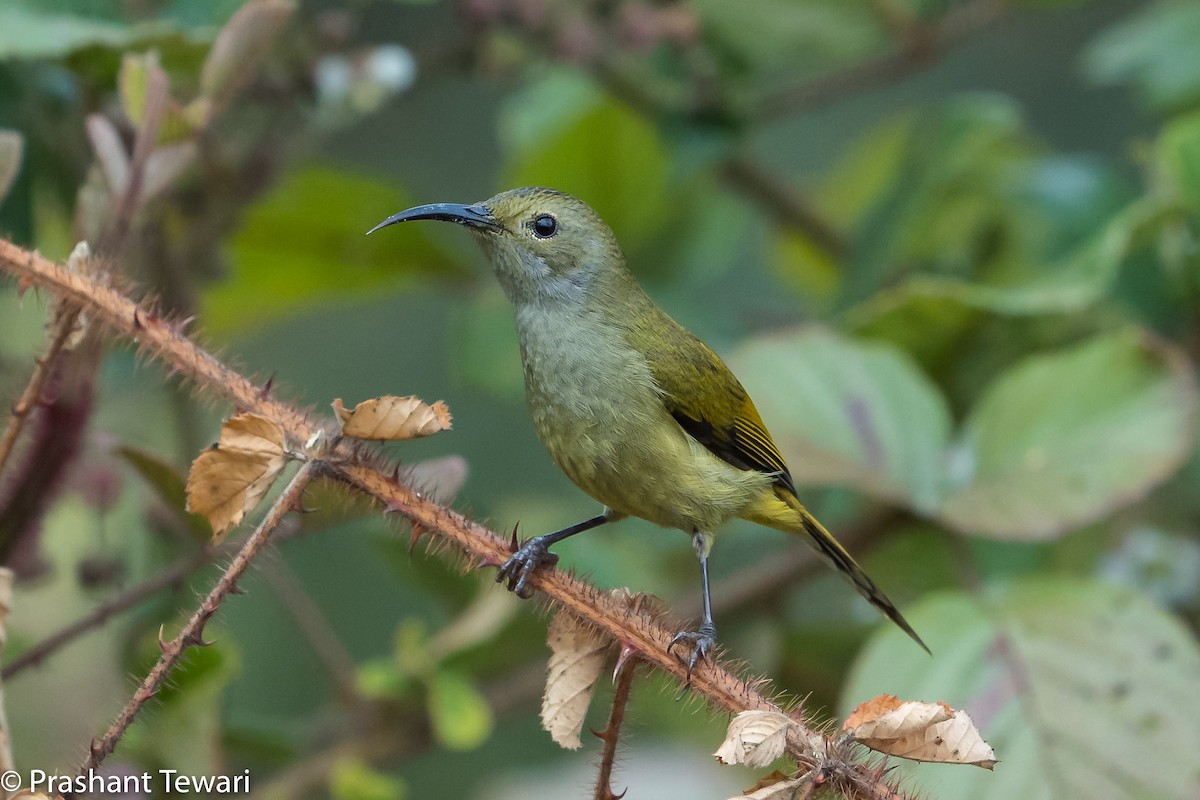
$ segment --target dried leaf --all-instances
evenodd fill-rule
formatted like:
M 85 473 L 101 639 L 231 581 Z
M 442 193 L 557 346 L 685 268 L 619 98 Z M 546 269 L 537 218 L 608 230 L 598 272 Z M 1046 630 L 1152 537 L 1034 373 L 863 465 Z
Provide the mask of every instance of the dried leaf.
M 720 764 L 744 764 L 754 767 L 766 767 L 782 755 L 785 749 L 788 730 L 792 723 L 791 718 L 777 712 L 751 710 L 741 712 L 730 722 L 724 742 L 714 754 Z
M 22 136 L 19 132 L 11 130 L 0 130 L 0 201 L 1 203 L 18 175 L 22 160 L 24 147 L 24 141 Z
M 219 443 L 196 458 L 189 473 L 187 485 L 187 511 L 204 515 L 212 525 L 215 537 L 219 537 L 240 521 L 246 513 L 254 508 L 266 493 L 286 462 L 283 430 L 278 424 L 267 418 L 251 414 L 241 414 L 230 419 L 223 425 Z
M 426 436 L 451 428 L 451 415 L 446 405 L 441 400 L 430 405 L 414 397 L 384 396 L 359 403 L 351 412 L 346 410 L 338 398 L 332 405 L 335 413 L 343 424 L 342 434 L 354 438 L 379 441 L 412 439 Z
M 914 701 L 902 701 L 894 695 L 883 694 L 864 702 L 855 708 L 844 723 L 843 728 L 857 739 L 898 739 L 923 730 L 931 725 L 949 720 L 954 714 L 953 709 L 945 703 L 926 703 Z
M 861 743 L 881 753 L 925 762 L 971 764 L 990 769 L 997 763 L 994 751 L 983 739 L 966 712 L 952 709 L 944 703 L 902 702 L 893 695 L 881 695 L 856 707 L 843 726 L 844 730 Z
M 610 644 L 601 634 L 582 624 L 565 612 L 561 611 L 551 621 L 548 632 L 548 644 L 552 652 L 548 665 L 546 687 L 543 699 L 541 718 L 543 727 L 559 745 L 566 749 L 578 749 L 581 745 L 580 735 L 587 710 L 601 674 Z
M 731 800 L 792 800 L 798 796 L 798 790 L 806 783 L 812 782 L 808 774 L 798 777 L 790 778 L 780 771 L 776 770 L 758 781 L 754 786 L 746 790 L 744 794 Z

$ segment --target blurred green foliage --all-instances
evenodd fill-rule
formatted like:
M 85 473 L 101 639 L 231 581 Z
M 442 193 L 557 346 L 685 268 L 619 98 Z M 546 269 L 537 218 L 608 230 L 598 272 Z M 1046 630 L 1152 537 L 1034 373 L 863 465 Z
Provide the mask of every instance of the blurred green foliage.
M 515 184 L 548 184 L 586 199 L 610 222 L 650 294 L 727 358 L 755 398 L 809 504 L 904 610 L 935 654 L 924 656 L 826 570 L 762 579 L 803 543 L 735 523 L 714 549 L 717 617 L 728 651 L 818 712 L 841 713 L 880 691 L 966 708 L 1000 755 L 996 772 L 927 764 L 902 770 L 933 797 L 1195 798 L 1200 684 L 1200 509 L 1196 370 L 1200 346 L 1200 8 L 1192 1 L 774 0 L 770 2 L 537 0 L 129 2 L 9 0 L 0 16 L 0 230 L 56 258 L 85 236 L 117 266 L 116 284 L 155 294 L 158 314 L 196 319 L 202 337 L 281 396 L 315 407 L 393 392 L 449 402 L 454 431 L 387 451 L 473 516 L 526 536 L 577 521 L 596 509 L 541 453 L 525 411 L 511 311 L 465 236 L 446 225 L 365 238 L 376 222 L 415 202 L 474 202 Z M 314 487 L 299 527 L 220 610 L 212 647 L 195 650 L 109 760 L 119 768 L 251 773 L 255 795 L 342 798 L 585 796 L 597 750 L 562 754 L 536 726 L 546 620 L 447 558 L 409 547 L 407 531 L 330 487 Z M 180 511 L 181 474 L 226 413 L 120 347 L 80 370 L 98 385 L 78 455 L 31 524 L 42 565 L 19 583 L 4 663 L 99 604 L 197 552 L 197 522 Z M 156 657 L 160 625 L 170 634 L 217 572 L 201 570 L 5 683 L 17 764 L 66 773 Z M 710 764 L 725 721 L 673 700 L 676 686 L 650 675 L 636 687 L 622 760 L 631 777 L 683 758 L 672 796 L 732 797 L 758 776 Z M 565 545 L 561 561 L 604 585 L 655 593 L 686 614 L 697 593 L 695 561 L 684 537 L 632 520 Z M 22 392 L 38 350 L 46 300 L 6 283 L 0 293 L 0 401 L 6 407 Z M 6 489 L 37 452 L 36 432 L 0 474 L 0 537 L 10 536 Z M 588 724 L 604 727 L 603 687 Z

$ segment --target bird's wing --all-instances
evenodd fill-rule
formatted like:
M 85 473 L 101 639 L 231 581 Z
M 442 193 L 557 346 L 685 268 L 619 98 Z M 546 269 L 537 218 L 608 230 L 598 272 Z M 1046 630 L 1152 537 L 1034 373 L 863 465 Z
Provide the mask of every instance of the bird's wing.
M 776 484 L 795 493 L 795 487 L 787 467 L 747 392 L 722 360 L 701 341 L 680 327 L 680 335 L 668 341 L 641 341 L 666 409 L 688 434 L 712 453 L 735 467 L 772 474 Z

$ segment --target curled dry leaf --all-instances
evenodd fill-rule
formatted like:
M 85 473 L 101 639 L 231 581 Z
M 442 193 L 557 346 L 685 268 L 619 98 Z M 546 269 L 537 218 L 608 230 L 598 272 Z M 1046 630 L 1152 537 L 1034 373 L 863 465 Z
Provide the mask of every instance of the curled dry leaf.
M 913 701 L 901 701 L 893 695 L 881 695 L 857 706 L 843 725 L 843 729 L 857 741 L 881 753 L 925 762 L 971 764 L 990 769 L 997 763 L 994 751 L 983 739 L 965 711 L 955 710 L 944 703 L 928 703 Z
M 440 401 L 428 405 L 415 397 L 384 396 L 360 402 L 353 410 L 346 410 L 339 397 L 332 404 L 335 413 L 341 422 L 343 435 L 360 439 L 380 441 L 409 439 L 428 436 L 451 427 L 451 415 L 446 405 Z
M 243 518 L 246 513 L 258 504 L 286 463 L 283 429 L 276 423 L 264 417 L 251 414 L 240 414 L 225 422 L 217 445 L 202 453 L 192 463 L 187 482 L 187 511 L 207 517 L 216 537 L 220 537 Z
M 786 748 L 787 734 L 792 722 L 790 718 L 777 712 L 753 710 L 742 711 L 731 721 L 724 741 L 714 755 L 721 764 L 744 764 L 754 767 L 766 767 L 781 756 Z
M 777 770 L 758 780 L 755 785 L 744 791 L 743 795 L 729 800 L 793 800 L 799 796 L 798 792 L 802 786 L 811 782 L 811 774 L 807 774 L 797 777 L 790 777 Z
M 883 694 L 862 703 L 853 710 L 843 725 L 843 730 L 850 733 L 857 739 L 897 739 L 923 730 L 931 725 L 949 720 L 954 714 L 953 709 L 945 703 L 929 703 L 910 701 L 902 701 L 895 695 Z
M 548 631 L 548 644 L 552 652 L 548 665 L 546 686 L 541 713 L 542 725 L 556 743 L 567 749 L 577 749 L 582 745 L 580 736 L 586 713 L 604 665 L 609 644 L 607 639 L 593 629 L 582 624 L 565 612 L 560 611 L 551 622 Z

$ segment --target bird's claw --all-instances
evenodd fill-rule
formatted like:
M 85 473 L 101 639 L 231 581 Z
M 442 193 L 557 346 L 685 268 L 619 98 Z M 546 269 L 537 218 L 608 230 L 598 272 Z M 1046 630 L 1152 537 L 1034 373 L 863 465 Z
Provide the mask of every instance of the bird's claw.
M 519 598 L 528 599 L 532 594 L 532 589 L 528 584 L 531 576 L 541 565 L 554 566 L 558 560 L 557 554 L 550 552 L 547 545 L 539 538 L 533 538 L 521 546 L 500 566 L 496 578 L 497 583 L 507 581 L 509 590 L 514 592 Z
M 689 680 L 694 669 L 701 659 L 711 661 L 711 655 L 716 643 L 716 630 L 714 625 L 710 623 L 703 623 L 697 631 L 681 631 L 673 637 L 667 649 L 668 653 L 672 652 L 679 643 L 687 643 L 690 647 L 690 656 L 686 659 L 687 669 L 687 676 Z

